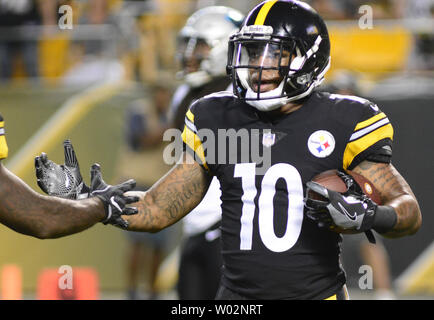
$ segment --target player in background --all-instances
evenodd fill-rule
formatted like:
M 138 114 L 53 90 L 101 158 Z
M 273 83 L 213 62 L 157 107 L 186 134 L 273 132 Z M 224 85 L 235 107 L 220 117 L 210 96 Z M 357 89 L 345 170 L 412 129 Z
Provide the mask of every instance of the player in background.
M 322 82 L 330 64 L 330 44 L 327 28 L 322 18 L 308 5 L 300 1 L 264 1 L 250 11 L 238 32 L 230 38 L 227 70 L 231 74 L 234 88 L 233 94 L 225 92 L 204 97 L 192 104 L 186 114 L 184 131 L 182 136 L 186 149 L 182 162 L 174 167 L 147 192 L 130 192 L 141 199 L 136 204 L 139 214 L 125 218 L 129 223 L 128 230 L 157 232 L 177 222 L 193 210 L 204 197 L 214 175 L 218 178 L 221 186 L 222 214 L 221 226 L 223 273 L 216 299 L 348 299 L 345 284 L 345 274 L 339 262 L 341 235 L 333 230 L 340 229 L 346 233 L 361 233 L 373 230 L 386 237 L 392 238 L 413 235 L 421 226 L 421 213 L 417 201 L 409 185 L 391 163 L 393 129 L 388 117 L 373 103 L 360 97 L 342 96 L 313 90 Z M 310 181 L 315 175 L 330 169 L 339 169 L 350 190 L 344 195 L 322 188 Z M 378 205 L 362 194 L 351 177 L 344 173 L 345 168 L 357 172 L 372 182 L 381 195 L 383 205 Z M 236 144 L 236 149 L 212 147 L 204 133 L 214 132 L 215 146 L 221 145 L 232 136 L 219 136 L 218 131 L 232 129 L 247 131 L 249 143 Z M 253 147 L 261 153 L 269 152 L 269 162 L 254 159 Z M 325 197 L 324 202 L 305 197 L 309 188 Z M 235 154 L 237 158 L 228 161 L 228 155 Z
M 173 126 L 182 132 L 185 124 L 184 118 L 189 106 L 196 100 L 211 93 L 227 90 L 232 90 L 230 78 L 226 75 L 227 43 L 230 36 L 239 29 L 244 17 L 242 13 L 232 8 L 221 6 L 211 6 L 198 10 L 189 17 L 185 25 L 178 34 L 178 58 L 182 67 L 181 75 L 184 83 L 178 87 L 173 96 L 170 111 Z M 214 178 L 203 200 L 183 221 L 183 239 L 181 250 L 177 290 L 179 299 L 214 299 L 220 282 L 222 264 L 220 238 L 221 203 L 220 199 L 221 193 L 218 179 Z
M 169 171 L 171 167 L 162 161 L 162 155 L 167 143 L 163 141 L 163 134 L 169 127 L 167 112 L 172 92 L 169 78 L 161 76 L 159 81 L 150 85 L 142 98 L 132 101 L 125 111 L 124 122 L 124 142 L 119 150 L 116 165 L 114 181 L 122 181 L 127 177 L 134 176 L 137 184 L 134 190 L 146 191 L 162 176 Z M 127 295 L 129 300 L 137 300 L 142 299 L 140 284 L 141 274 L 145 280 L 146 299 L 154 300 L 158 299 L 159 291 L 157 285 L 157 275 L 166 253 L 173 244 L 179 231 L 179 226 L 175 226 L 154 234 L 139 232 L 127 232 L 123 234 L 129 242 L 125 251 L 126 257 L 126 273 Z M 143 163 L 146 163 L 146 169 L 143 168 Z
M 122 193 L 134 189 L 135 181 L 131 180 L 115 186 L 106 185 L 102 189 L 100 169 L 98 165 L 92 166 L 92 186 L 87 192 L 91 194 L 88 199 L 77 201 L 42 195 L 34 191 L 24 182 L 5 167 L 2 162 L 8 155 L 8 148 L 5 133 L 4 119 L 0 116 L 0 222 L 14 231 L 41 239 L 58 238 L 80 232 L 99 222 L 114 224 L 122 224 L 125 228 L 128 224 L 122 219 L 121 215 L 135 214 L 137 210 L 133 208 L 128 208 L 124 205 L 136 201 L 134 197 L 126 196 Z M 45 159 L 38 158 L 36 165 L 38 170 Z M 75 157 L 68 157 L 67 164 L 76 162 Z M 73 147 L 68 145 L 64 147 L 69 150 Z M 50 167 L 55 175 L 55 166 Z M 65 181 L 58 182 L 65 185 Z
M 169 112 L 171 126 L 182 131 L 185 123 L 184 118 L 189 106 L 196 100 L 208 94 L 228 89 L 232 90 L 230 78 L 226 75 L 227 44 L 230 36 L 238 30 L 244 17 L 242 13 L 234 9 L 222 6 L 212 6 L 198 10 L 189 17 L 185 25 L 180 31 L 178 37 L 178 58 L 183 69 L 179 74 L 185 82 L 176 89 L 172 99 Z M 177 290 L 179 299 L 215 299 L 221 276 L 221 270 L 220 222 L 221 218 L 220 183 L 214 177 L 203 200 L 183 221 L 183 242 L 181 246 L 181 252 Z M 149 173 L 145 170 L 137 176 L 139 182 L 143 180 L 141 176 L 146 176 L 149 181 L 160 170 L 152 169 Z M 123 167 L 130 170 L 137 167 L 131 164 L 131 156 L 125 153 L 122 157 L 126 163 Z M 163 154 L 162 149 L 159 162 L 161 162 Z

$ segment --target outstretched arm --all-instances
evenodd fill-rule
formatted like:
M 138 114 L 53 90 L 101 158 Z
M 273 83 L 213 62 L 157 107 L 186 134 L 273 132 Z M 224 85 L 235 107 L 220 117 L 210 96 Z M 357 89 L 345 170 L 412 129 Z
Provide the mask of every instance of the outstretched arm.
M 139 202 L 133 204 L 139 211 L 137 215 L 123 217 L 129 224 L 128 230 L 155 232 L 159 231 L 173 224 L 178 221 L 195 208 L 203 198 L 207 191 L 212 178 L 202 169 L 198 163 L 193 160 L 189 154 L 185 154 L 183 163 L 177 164 L 149 190 L 146 192 L 128 192 L 127 195 L 134 195 L 140 198 Z
M 78 201 L 68 200 L 55 197 L 43 196 L 34 191 L 19 178 L 12 173 L 0 163 L 0 222 L 10 228 L 20 233 L 36 237 L 41 239 L 61 237 L 82 231 L 92 226 L 96 223 L 104 219 L 106 215 L 103 204 L 97 197 Z
M 416 198 L 409 185 L 392 164 L 376 163 L 368 161 L 364 161 L 352 170 L 360 174 L 372 182 L 380 193 L 384 205 L 392 207 L 395 211 L 397 216 L 397 220 L 394 226 L 389 232 L 382 234 L 383 236 L 393 238 L 414 234 L 420 228 L 422 219 L 420 209 Z

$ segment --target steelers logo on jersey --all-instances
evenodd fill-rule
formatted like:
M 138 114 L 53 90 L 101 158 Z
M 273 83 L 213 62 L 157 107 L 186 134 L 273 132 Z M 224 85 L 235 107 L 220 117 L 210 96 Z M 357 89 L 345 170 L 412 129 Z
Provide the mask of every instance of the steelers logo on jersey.
M 335 139 L 333 135 L 329 132 L 324 130 L 318 130 L 311 134 L 308 140 L 308 147 L 310 152 L 316 157 L 320 158 L 324 158 L 330 155 L 333 151 L 335 147 Z

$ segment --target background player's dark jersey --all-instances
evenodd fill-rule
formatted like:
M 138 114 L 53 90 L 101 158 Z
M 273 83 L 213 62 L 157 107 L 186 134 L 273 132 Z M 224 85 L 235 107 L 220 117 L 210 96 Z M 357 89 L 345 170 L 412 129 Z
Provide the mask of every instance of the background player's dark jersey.
M 0 160 L 8 157 L 8 148 L 5 136 L 4 121 L 1 115 L 0 116 Z
M 339 262 L 340 244 L 341 237 L 337 234 L 319 227 L 304 216 L 303 196 L 306 182 L 319 173 L 332 168 L 351 169 L 367 158 L 386 162 L 390 161 L 393 130 L 386 115 L 374 104 L 361 98 L 320 93 L 315 93 L 305 100 L 301 108 L 289 114 L 274 117 L 269 113 L 262 113 L 227 92 L 210 95 L 197 101 L 186 114 L 186 124 L 183 134 L 183 140 L 188 150 L 193 151 L 200 163 L 220 180 L 222 191 L 222 222 L 223 284 L 232 290 L 247 297 L 263 299 L 322 299 L 334 294 L 337 289 L 345 283 L 345 276 Z M 271 163 L 268 169 L 260 174 L 259 165 L 253 164 L 253 156 L 246 160 L 231 164 L 213 163 L 204 133 L 215 132 L 216 146 L 229 139 L 218 135 L 219 130 L 231 128 L 238 130 L 246 127 L 250 135 L 250 143 L 259 142 L 262 151 L 271 147 Z M 240 144 L 236 148 L 237 156 L 242 157 Z M 219 147 L 214 158 L 225 151 Z M 262 129 L 271 129 L 271 133 L 263 134 Z M 257 128 L 261 132 L 256 140 Z
M 191 87 L 186 84 L 182 86 L 181 91 L 183 91 L 178 94 L 182 96 L 179 98 L 177 92 L 175 92 L 174 97 L 172 101 L 170 111 L 172 114 L 174 127 L 181 130 L 183 129 L 185 121 L 184 122 L 186 112 L 192 103 L 199 98 L 203 97 L 212 93 L 221 91 L 226 90 L 231 83 L 231 79 L 225 75 L 223 76 L 215 77 L 210 81 L 200 86 L 196 87 Z

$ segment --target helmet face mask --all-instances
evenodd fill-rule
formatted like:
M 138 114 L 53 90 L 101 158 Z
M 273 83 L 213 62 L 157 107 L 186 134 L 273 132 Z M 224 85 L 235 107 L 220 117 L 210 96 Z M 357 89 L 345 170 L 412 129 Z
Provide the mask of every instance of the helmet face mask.
M 182 37 L 178 39 L 177 52 L 178 50 L 177 56 L 180 63 L 182 67 L 183 72 L 186 74 L 198 71 L 200 70 L 202 61 L 208 58 L 211 49 L 205 40 L 200 38 L 192 37 Z
M 256 93 L 256 99 L 270 99 L 270 97 L 265 97 L 264 93 L 274 89 L 287 82 L 289 72 L 291 69 L 291 61 L 294 61 L 295 54 L 295 42 L 280 42 L 257 40 L 259 41 L 235 41 L 235 46 L 233 60 L 232 64 L 237 78 L 242 83 L 243 87 Z M 275 98 L 284 95 L 283 86 L 282 89 Z
M 298 100 L 308 95 L 321 83 L 330 63 L 330 46 L 326 27 L 320 16 L 310 7 L 297 1 L 268 1 L 260 4 L 251 11 L 245 21 L 240 31 L 232 36 L 229 43 L 227 72 L 232 76 L 234 87 L 234 95 L 262 111 L 269 111 L 286 104 L 291 101 Z M 261 24 L 256 22 L 261 14 L 264 18 Z

